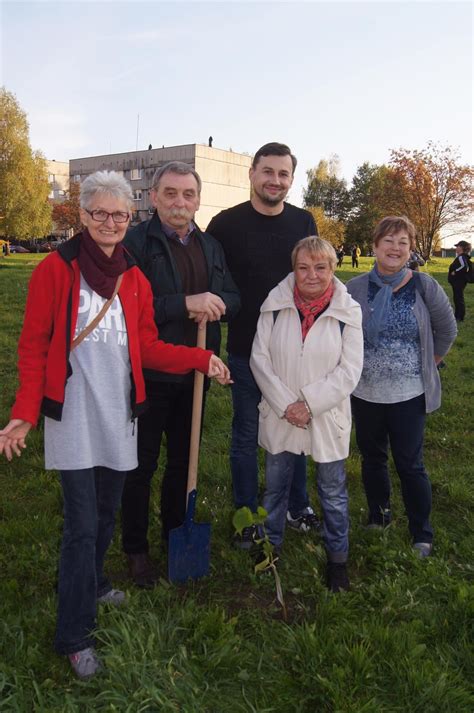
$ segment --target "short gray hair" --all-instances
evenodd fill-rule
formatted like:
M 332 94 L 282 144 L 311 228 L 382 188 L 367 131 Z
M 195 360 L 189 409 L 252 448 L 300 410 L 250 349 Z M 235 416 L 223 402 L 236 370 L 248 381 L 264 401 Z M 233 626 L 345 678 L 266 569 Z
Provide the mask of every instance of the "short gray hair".
M 333 273 L 334 272 L 337 264 L 337 258 L 335 250 L 331 243 L 324 239 L 317 236 L 310 236 L 300 240 L 295 246 L 292 252 L 291 258 L 293 271 L 296 264 L 298 254 L 301 250 L 305 250 L 313 255 L 320 255 L 328 259 L 329 265 Z
M 152 181 L 152 189 L 157 189 L 159 185 L 161 178 L 168 173 L 172 173 L 180 175 L 186 175 L 190 174 L 193 175 L 197 182 L 198 188 L 198 193 L 200 196 L 202 185 L 201 178 L 194 168 L 189 164 L 179 161 L 173 161 L 167 163 L 155 171 Z
M 125 202 L 130 210 L 133 205 L 133 195 L 131 187 L 128 181 L 120 174 L 114 171 L 107 171 L 98 171 L 90 175 L 81 183 L 80 192 L 80 205 L 82 209 L 89 209 L 96 194 L 103 194 L 112 196 Z

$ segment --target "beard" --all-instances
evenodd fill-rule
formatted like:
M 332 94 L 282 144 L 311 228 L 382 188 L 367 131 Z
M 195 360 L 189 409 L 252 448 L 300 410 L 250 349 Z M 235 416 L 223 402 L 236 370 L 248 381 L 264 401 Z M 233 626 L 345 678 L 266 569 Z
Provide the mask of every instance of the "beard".
M 258 197 L 263 204 L 271 207 L 275 206 L 279 204 L 284 200 L 288 193 L 288 192 L 283 189 L 276 195 L 268 195 L 265 191 L 265 189 L 261 190 L 254 187 L 252 187 L 254 192 Z

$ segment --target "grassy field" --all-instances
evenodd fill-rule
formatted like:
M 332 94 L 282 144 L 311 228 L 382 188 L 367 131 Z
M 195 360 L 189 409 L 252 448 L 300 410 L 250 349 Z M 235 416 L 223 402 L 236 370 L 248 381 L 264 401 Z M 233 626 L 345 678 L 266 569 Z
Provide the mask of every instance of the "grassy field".
M 354 447 L 347 464 L 350 493 L 351 529 L 350 573 L 353 591 L 336 596 L 328 594 L 323 581 L 325 556 L 319 539 L 288 532 L 280 571 L 289 617 L 285 623 L 275 600 L 271 575 L 254 576 L 248 555 L 230 548 L 232 510 L 228 452 L 231 410 L 229 391 L 213 385 L 208 403 L 199 472 L 198 520 L 212 523 L 212 572 L 210 578 L 182 587 L 169 586 L 165 576 L 165 558 L 159 547 L 158 497 L 154 497 L 152 517 L 152 554 L 163 569 L 163 579 L 153 591 L 138 591 L 128 584 L 117 535 L 106 563 L 115 585 L 127 589 L 129 606 L 119 611 L 101 610 L 98 635 L 105 671 L 87 684 L 74 679 L 67 661 L 53 653 L 56 572 L 62 522 L 60 488 L 57 473 L 43 470 L 42 428 L 32 434 L 21 460 L 0 462 L 0 711 L 30 713 L 105 711 L 139 713 L 143 711 L 195 713 L 285 712 L 294 713 L 472 713 L 474 709 L 474 441 L 473 429 L 474 315 L 474 286 L 466 287 L 468 314 L 442 373 L 444 406 L 429 418 L 426 436 L 426 461 L 433 483 L 435 546 L 433 557 L 421 562 L 412 553 L 396 475 L 394 481 L 394 523 L 383 533 L 365 530 L 366 505 L 360 480 L 359 455 Z M 6 423 L 16 387 L 16 350 L 29 274 L 41 256 L 19 255 L 0 260 L 0 424 Z M 431 263 L 428 270 L 447 290 L 447 259 Z M 345 265 L 337 274 L 345 281 L 357 272 Z M 312 499 L 316 502 L 313 469 L 309 468 Z M 369 258 L 362 259 L 359 271 L 369 269 Z

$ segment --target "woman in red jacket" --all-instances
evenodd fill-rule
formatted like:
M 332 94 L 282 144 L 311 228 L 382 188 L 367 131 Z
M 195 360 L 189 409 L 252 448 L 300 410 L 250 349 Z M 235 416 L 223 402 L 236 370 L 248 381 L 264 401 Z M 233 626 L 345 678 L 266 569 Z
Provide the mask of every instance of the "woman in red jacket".
M 149 283 L 121 245 L 132 214 L 133 197 L 129 183 L 118 173 L 102 171 L 87 177 L 81 185 L 81 218 L 85 229 L 42 261 L 33 272 L 29 288 L 24 324 L 19 343 L 19 386 L 10 422 L 0 433 L 0 452 L 10 459 L 25 447 L 25 438 L 42 413 L 45 417 L 45 452 L 46 468 L 60 471 L 64 505 L 64 523 L 59 572 L 58 597 L 58 615 L 55 642 L 57 652 L 68 656 L 77 675 L 83 679 L 92 675 L 101 667 L 95 652 L 92 632 L 96 625 L 97 603 L 122 604 L 125 594 L 113 588 L 103 572 L 104 557 L 111 540 L 126 473 L 137 466 L 136 417 L 147 406 L 142 367 L 183 374 L 196 369 L 224 383 L 229 383 L 229 372 L 223 362 L 210 351 L 167 344 L 159 340 L 153 316 L 153 299 Z

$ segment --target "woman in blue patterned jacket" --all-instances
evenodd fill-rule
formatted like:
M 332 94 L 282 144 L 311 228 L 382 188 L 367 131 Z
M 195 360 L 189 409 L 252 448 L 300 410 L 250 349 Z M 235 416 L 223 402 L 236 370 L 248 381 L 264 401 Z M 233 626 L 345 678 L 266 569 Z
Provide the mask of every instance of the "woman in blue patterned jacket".
M 387 462 L 389 443 L 401 484 L 401 489 L 414 549 L 421 558 L 432 552 L 433 530 L 430 522 L 431 504 L 431 484 L 423 462 L 423 441 L 426 414 L 439 408 L 441 400 L 441 386 L 437 366 L 450 349 L 457 333 L 456 324 L 447 296 L 437 282 L 425 273 L 413 273 L 406 265 L 411 250 L 415 249 L 415 227 L 406 217 L 389 216 L 382 219 L 374 230 L 373 245 L 376 262 L 371 272 L 352 279 L 347 285 L 348 292 L 362 307 L 364 339 L 364 365 L 362 375 L 352 397 L 357 443 L 362 456 L 362 476 L 369 509 L 369 527 L 385 527 L 391 522 L 390 485 Z

